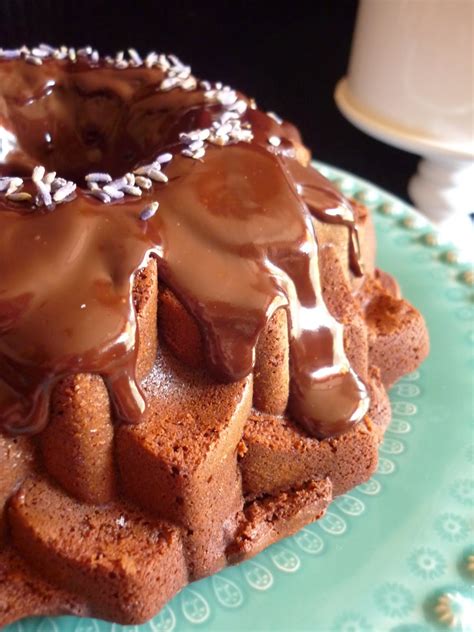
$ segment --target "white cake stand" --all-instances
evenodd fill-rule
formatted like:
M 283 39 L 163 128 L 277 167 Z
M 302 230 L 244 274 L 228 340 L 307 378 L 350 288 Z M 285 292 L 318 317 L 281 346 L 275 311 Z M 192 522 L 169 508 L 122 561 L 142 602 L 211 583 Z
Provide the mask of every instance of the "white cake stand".
M 343 77 L 336 86 L 335 95 L 336 103 L 343 115 L 354 125 L 366 133 L 386 143 L 422 156 L 417 172 L 409 181 L 408 192 L 416 207 L 438 227 L 441 240 L 455 244 L 463 258 L 474 261 L 474 227 L 469 215 L 474 212 L 474 155 L 472 151 L 472 145 L 451 143 L 429 137 L 399 126 L 378 116 L 364 107 L 353 98 L 349 90 L 347 79 Z

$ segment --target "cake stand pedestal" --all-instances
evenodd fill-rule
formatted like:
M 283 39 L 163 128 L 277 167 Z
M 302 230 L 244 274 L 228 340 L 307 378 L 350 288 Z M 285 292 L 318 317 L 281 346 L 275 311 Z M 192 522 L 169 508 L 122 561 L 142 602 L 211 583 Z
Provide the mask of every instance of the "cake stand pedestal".
M 352 96 L 348 88 L 347 78 L 342 78 L 336 86 L 335 99 L 340 110 L 351 123 L 366 133 L 386 143 L 422 156 L 417 172 L 411 179 L 408 185 L 408 192 L 416 207 L 438 228 L 440 238 L 455 245 L 464 259 L 474 261 L 474 226 L 469 215 L 474 212 L 474 156 L 467 145 L 446 142 L 399 127 L 364 108 Z

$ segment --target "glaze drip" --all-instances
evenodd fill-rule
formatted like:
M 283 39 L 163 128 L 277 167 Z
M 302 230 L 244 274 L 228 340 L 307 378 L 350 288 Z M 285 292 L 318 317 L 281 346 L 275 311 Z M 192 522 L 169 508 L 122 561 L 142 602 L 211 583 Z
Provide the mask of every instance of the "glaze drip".
M 96 373 L 104 376 L 118 420 L 139 422 L 146 404 L 135 375 L 137 328 L 132 296 L 133 275 L 154 255 L 161 276 L 196 319 L 203 334 L 209 367 L 219 380 L 238 380 L 252 371 L 258 337 L 276 309 L 287 309 L 290 332 L 291 384 L 290 411 L 309 433 L 320 438 L 341 434 L 362 418 L 368 407 L 367 389 L 351 368 L 343 349 L 343 327 L 329 313 L 322 298 L 318 265 L 318 244 L 311 216 L 348 227 L 352 270 L 360 276 L 357 230 L 352 208 L 323 177 L 296 160 L 300 139 L 296 129 L 248 106 L 241 114 L 242 125 L 252 126 L 252 142 L 231 142 L 223 147 L 209 145 L 202 160 L 193 160 L 182 153 L 181 133 L 209 127 L 222 113 L 223 105 L 207 100 L 204 89 L 159 91 L 165 73 L 159 68 L 109 69 L 106 64 L 49 60 L 38 67 L 17 60 L 0 62 L 0 129 L 11 144 L 0 160 L 0 176 L 28 173 L 38 163 L 78 182 L 77 198 L 52 210 L 33 209 L 0 197 L 0 427 L 11 433 L 37 433 L 47 424 L 50 392 L 60 378 L 71 373 Z M 83 178 L 90 171 L 108 171 L 115 177 L 153 159 L 162 152 L 171 152 L 175 158 L 164 168 L 168 183 L 156 183 L 138 199 L 127 197 L 107 205 L 88 195 Z M 158 200 L 160 210 L 146 222 L 139 218 L 144 207 Z M 268 142 L 273 137 L 280 139 L 277 148 Z M 32 183 L 26 178 L 25 191 L 31 190 Z

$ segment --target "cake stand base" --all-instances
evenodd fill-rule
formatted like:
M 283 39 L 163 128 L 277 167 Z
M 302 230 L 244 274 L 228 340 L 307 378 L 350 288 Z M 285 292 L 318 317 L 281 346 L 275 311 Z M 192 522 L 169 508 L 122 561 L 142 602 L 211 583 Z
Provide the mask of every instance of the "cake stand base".
M 438 228 L 441 240 L 455 244 L 463 258 L 472 261 L 474 257 L 474 229 L 469 214 L 474 212 L 474 155 L 472 139 L 462 143 L 453 143 L 406 129 L 376 114 L 359 103 L 351 94 L 347 78 L 342 78 L 336 86 L 335 97 L 337 105 L 345 117 L 353 124 L 366 133 L 388 144 L 425 157 L 420 163 L 416 175 L 410 180 L 408 192 L 415 205 Z
M 438 229 L 443 241 L 454 243 L 461 252 L 464 258 L 474 259 L 474 225 L 470 217 L 470 213 L 474 213 L 474 162 L 461 161 L 446 157 L 430 156 L 421 160 L 418 166 L 418 171 L 411 179 L 408 186 L 408 193 L 416 206 Z

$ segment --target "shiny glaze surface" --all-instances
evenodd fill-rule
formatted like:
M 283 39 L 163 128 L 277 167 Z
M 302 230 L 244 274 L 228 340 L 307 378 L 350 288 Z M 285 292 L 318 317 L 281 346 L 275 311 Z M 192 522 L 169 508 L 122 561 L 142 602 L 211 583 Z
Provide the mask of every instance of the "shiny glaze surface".
M 252 372 L 258 337 L 276 308 L 288 309 L 290 332 L 291 386 L 290 412 L 313 435 L 320 438 L 341 434 L 362 418 L 368 408 L 367 390 L 350 366 L 343 349 L 343 327 L 330 315 L 322 299 L 318 265 L 318 244 L 311 216 L 348 227 L 352 271 L 360 276 L 357 231 L 351 206 L 323 177 L 295 160 L 300 138 L 295 128 L 248 106 L 241 119 L 252 126 L 253 141 L 209 147 L 201 161 L 182 156 L 179 133 L 208 127 L 222 111 L 222 104 L 206 101 L 203 89 L 159 91 L 164 72 L 158 68 L 112 69 L 103 64 L 49 60 L 38 67 L 17 60 L 0 62 L 0 129 L 4 140 L 0 158 L 0 175 L 27 175 L 38 163 L 78 182 L 76 199 L 51 209 L 12 202 L 0 195 L 0 427 L 11 433 L 37 433 L 47 424 L 50 393 L 59 379 L 69 373 L 90 372 L 104 376 L 118 420 L 139 422 L 146 405 L 135 375 L 137 330 L 132 294 L 133 275 L 152 256 L 157 257 L 160 278 L 169 285 L 201 326 L 209 367 L 220 380 L 236 380 Z M 93 171 L 106 171 L 117 177 L 167 150 L 175 156 L 165 169 L 167 184 L 156 184 L 139 199 L 127 198 L 104 205 L 85 190 L 83 176 Z M 139 219 L 144 204 L 159 200 L 159 212 L 146 222 Z M 269 138 L 277 136 L 280 146 L 269 145 Z M 26 179 L 25 191 L 33 185 Z

